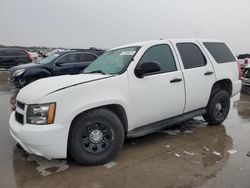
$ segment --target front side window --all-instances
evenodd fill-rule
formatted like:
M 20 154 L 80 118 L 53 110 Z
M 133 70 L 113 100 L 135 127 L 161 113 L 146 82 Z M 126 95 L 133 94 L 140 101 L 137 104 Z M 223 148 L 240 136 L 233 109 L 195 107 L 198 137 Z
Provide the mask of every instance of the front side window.
M 185 69 L 189 69 L 192 68 L 201 67 L 206 65 L 206 61 L 205 57 L 198 46 L 196 44 L 192 43 L 178 43 L 177 46 L 179 52 Z
M 149 48 L 143 55 L 139 62 L 139 64 L 142 64 L 148 62 L 155 62 L 159 63 L 160 67 L 161 67 L 161 71 L 157 72 L 158 73 L 170 72 L 175 71 L 177 70 L 175 60 L 173 54 L 169 45 L 163 44 L 159 45 L 157 45 Z
M 140 47 L 125 47 L 127 48 L 122 48 L 109 51 L 106 52 L 89 65 L 84 71 L 84 73 L 92 73 L 97 72 L 105 74 L 120 74 L 126 70 L 129 64 L 138 51 Z

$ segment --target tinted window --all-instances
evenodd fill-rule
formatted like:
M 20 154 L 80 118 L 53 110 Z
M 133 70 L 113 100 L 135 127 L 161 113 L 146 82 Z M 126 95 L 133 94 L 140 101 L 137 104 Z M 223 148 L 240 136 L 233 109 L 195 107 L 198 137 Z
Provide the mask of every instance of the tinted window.
M 169 46 L 164 44 L 165 45 L 160 45 L 154 46 L 148 49 L 144 54 L 140 60 L 139 63 L 142 64 L 146 62 L 158 62 L 161 68 L 161 71 L 158 73 L 167 72 L 175 71 L 177 70 L 175 61 L 171 50 Z
M 77 61 L 77 55 L 75 54 L 68 54 L 66 55 L 65 55 L 57 61 L 60 63 L 76 63 Z
M 20 54 L 16 51 L 6 51 L 6 56 L 20 56 Z
M 90 62 L 94 61 L 97 57 L 95 55 L 91 54 L 85 54 L 87 53 L 83 54 L 79 54 L 79 62 Z
M 238 57 L 238 59 L 241 59 L 250 58 L 250 54 L 240 54 Z
M 225 43 L 217 42 L 206 42 L 204 43 L 203 43 L 213 57 L 217 63 L 221 63 L 237 61 L 236 60 L 234 56 L 230 50 L 226 45 Z
M 201 67 L 206 65 L 206 60 L 203 54 L 198 46 L 192 43 L 179 43 L 178 42 L 177 47 L 180 53 L 180 55 L 182 59 L 183 64 L 185 69 L 188 69 L 197 67 Z

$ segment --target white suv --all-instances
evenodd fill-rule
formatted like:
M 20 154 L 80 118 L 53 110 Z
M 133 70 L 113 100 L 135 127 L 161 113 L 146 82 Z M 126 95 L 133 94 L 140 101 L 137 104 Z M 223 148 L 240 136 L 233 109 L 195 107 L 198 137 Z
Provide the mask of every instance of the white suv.
M 28 152 L 48 158 L 66 158 L 69 153 L 78 163 L 87 165 L 102 164 L 113 159 L 121 148 L 126 137 L 137 137 L 149 134 L 177 123 L 185 121 L 199 115 L 203 115 L 204 119 L 211 125 L 221 124 L 227 116 L 230 108 L 230 98 L 239 92 L 241 87 L 240 70 L 234 55 L 224 42 L 211 40 L 159 40 L 136 43 L 109 50 L 86 68 L 83 74 L 77 75 L 70 75 L 41 79 L 23 88 L 17 96 L 16 110 L 12 113 L 9 121 L 10 125 L 10 132 L 14 139 Z

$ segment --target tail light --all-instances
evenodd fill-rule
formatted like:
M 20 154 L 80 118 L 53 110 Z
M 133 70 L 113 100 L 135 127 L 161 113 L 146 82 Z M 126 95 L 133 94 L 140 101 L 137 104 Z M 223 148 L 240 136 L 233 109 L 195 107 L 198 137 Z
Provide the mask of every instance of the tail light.
M 240 81 L 242 76 L 241 67 L 238 61 L 237 60 L 238 70 L 238 78 Z
M 244 59 L 244 65 L 248 65 L 248 59 Z

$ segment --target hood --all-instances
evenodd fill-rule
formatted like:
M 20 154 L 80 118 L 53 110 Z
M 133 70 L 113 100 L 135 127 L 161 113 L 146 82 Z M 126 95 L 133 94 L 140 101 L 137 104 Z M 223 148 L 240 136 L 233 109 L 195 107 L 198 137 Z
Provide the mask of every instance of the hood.
M 12 73 L 16 71 L 16 70 L 30 68 L 30 67 L 39 66 L 39 64 L 33 63 L 26 63 L 28 64 L 24 64 L 16 66 L 15 66 L 9 69 L 10 72 Z
M 110 75 L 92 74 L 80 74 L 78 75 L 69 75 L 59 76 L 41 79 L 31 83 L 20 90 L 17 96 L 17 100 L 23 102 L 27 104 L 33 104 L 39 102 L 39 99 L 44 96 L 57 91 L 68 88 L 69 87 L 78 85 L 93 81 L 97 81 L 97 80 L 106 78 L 111 77 Z

